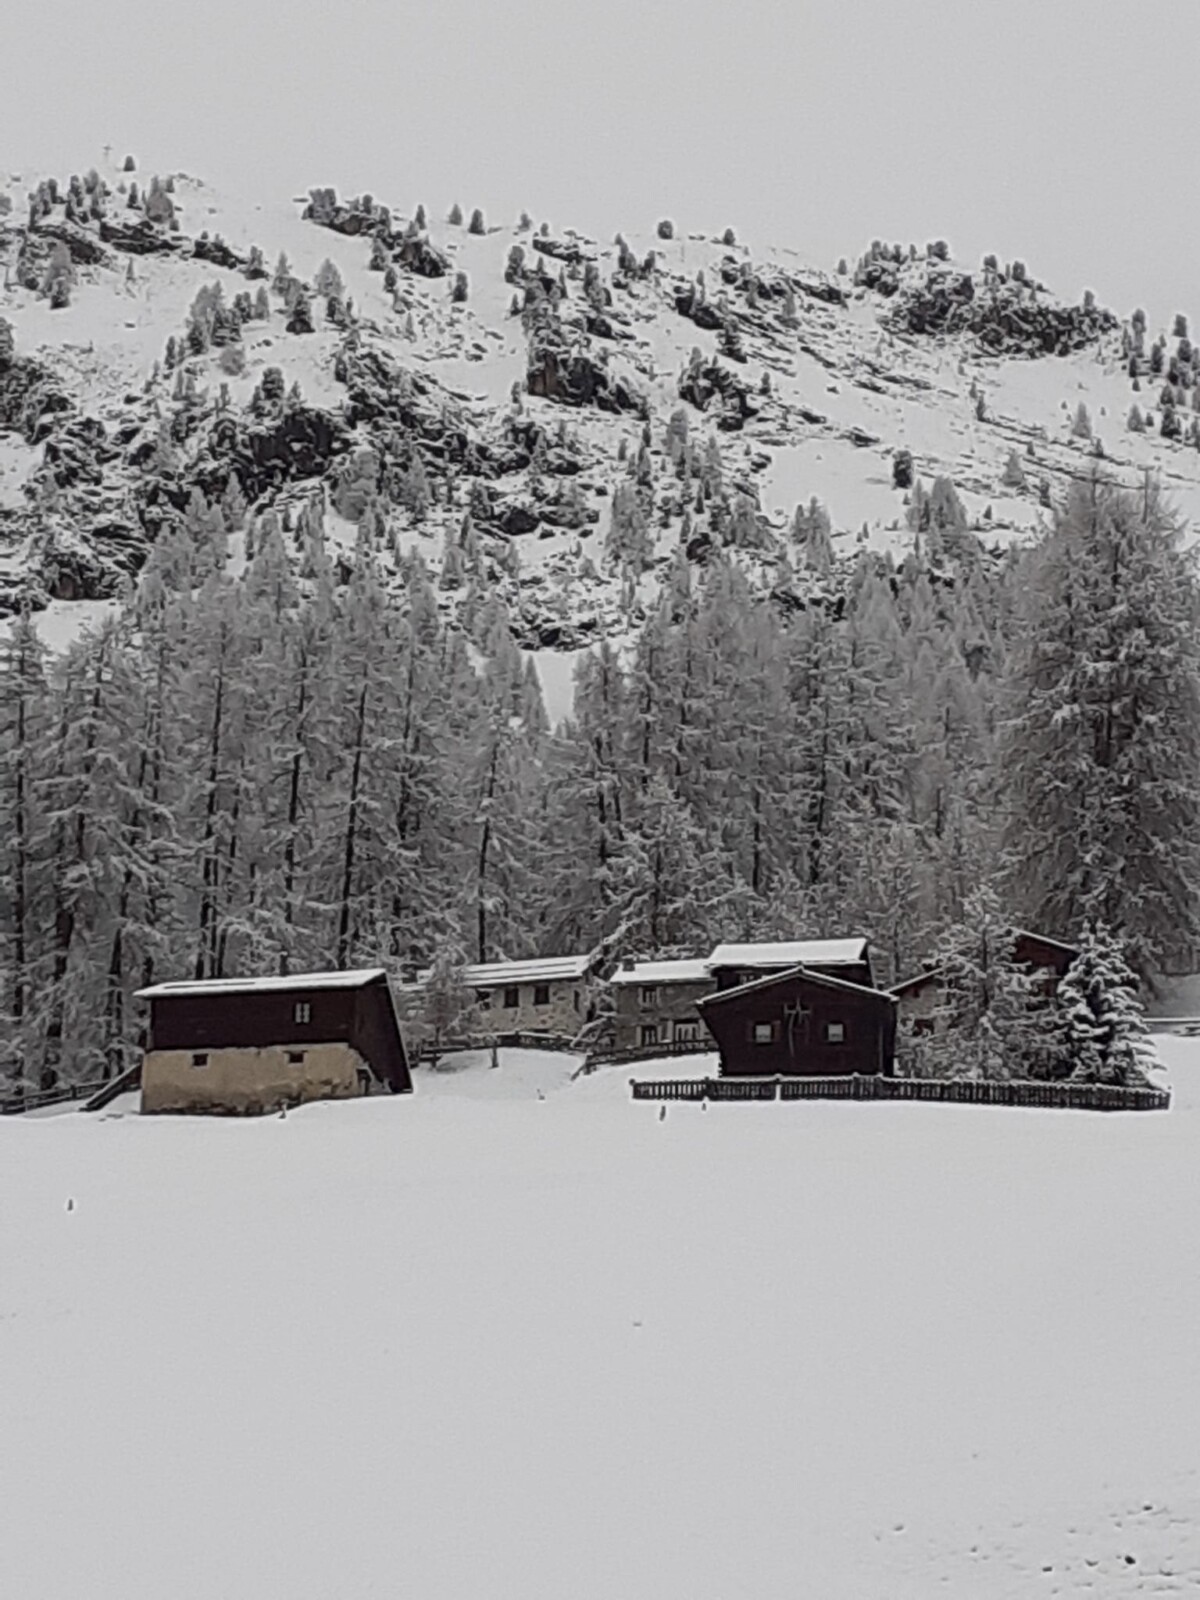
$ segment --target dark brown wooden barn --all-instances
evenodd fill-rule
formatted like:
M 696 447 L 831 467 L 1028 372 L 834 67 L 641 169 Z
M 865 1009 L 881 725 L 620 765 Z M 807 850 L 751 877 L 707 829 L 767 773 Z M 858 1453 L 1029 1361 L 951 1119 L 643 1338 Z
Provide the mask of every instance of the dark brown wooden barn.
M 708 996 L 699 1002 L 699 1010 L 720 1051 L 721 1076 L 835 1076 L 855 1073 L 893 1075 L 897 1001 L 891 994 L 801 967 Z
M 1035 979 L 1037 988 L 1044 997 L 1051 997 L 1056 993 L 1059 982 L 1079 953 L 1077 948 L 1041 935 L 1023 930 L 1013 930 L 1013 960 L 1025 967 Z M 899 1002 L 899 1014 L 917 1034 L 932 1031 L 934 1015 L 943 999 L 943 978 L 941 968 L 931 964 L 923 971 L 892 987 L 890 991 Z
M 164 983 L 140 992 L 150 1007 L 147 1047 L 142 1070 L 142 1110 L 203 1111 L 252 1113 L 319 1098 L 346 1098 L 384 1088 L 396 1093 L 410 1093 L 413 1086 L 388 979 L 382 968 L 278 977 Z

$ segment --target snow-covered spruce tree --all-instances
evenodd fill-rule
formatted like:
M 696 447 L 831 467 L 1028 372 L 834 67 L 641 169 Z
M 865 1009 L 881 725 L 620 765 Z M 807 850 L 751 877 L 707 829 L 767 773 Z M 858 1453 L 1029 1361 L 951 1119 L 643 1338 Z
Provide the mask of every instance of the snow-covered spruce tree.
M 933 1031 L 916 1042 L 917 1074 L 946 1078 L 1002 1080 L 1029 1077 L 1036 1047 L 1036 1012 L 1031 1008 L 1032 986 L 1028 973 L 1014 961 L 1014 931 L 993 889 L 985 883 L 969 893 L 961 921 L 947 929 L 934 955 L 939 975 L 939 1001 L 933 1016 Z
M 483 213 L 481 209 L 477 207 L 472 212 L 468 228 L 468 232 L 473 235 L 483 235 L 487 232 Z
M 70 304 L 70 291 L 76 280 L 76 275 L 70 251 L 60 239 L 54 243 L 42 282 L 42 293 L 48 297 L 52 309 L 62 309 Z
M 286 326 L 286 331 L 293 334 L 312 334 L 314 329 L 311 306 L 307 292 L 301 285 L 297 285 Z
M 447 1045 L 465 1040 L 477 1030 L 482 1019 L 478 1001 L 466 982 L 466 956 L 460 941 L 450 938 L 438 947 L 422 989 L 418 1027 L 422 1047 L 430 1052 L 430 1066 L 436 1067 Z
M 1058 986 L 1057 1003 L 1064 1055 L 1073 1081 L 1137 1087 L 1146 1084 L 1146 1071 L 1157 1064 L 1157 1055 L 1148 1037 L 1144 1010 L 1138 996 L 1137 978 L 1126 961 L 1119 941 L 1103 925 L 1086 930 L 1080 942 L 1080 952 Z
M 1105 923 L 1124 940 L 1133 969 L 1152 982 L 1174 955 L 1193 949 L 1200 935 L 1200 599 L 1194 556 L 1180 547 L 1180 523 L 1148 480 L 1142 493 L 1127 493 L 1095 474 L 1074 486 L 1048 535 L 1023 561 L 1017 579 L 1023 601 L 1007 689 L 999 765 L 1007 784 L 1007 877 L 1014 904 L 1028 925 L 1068 939 L 1079 925 Z
M 617 485 L 612 498 L 609 529 L 606 539 L 606 554 L 615 567 L 629 569 L 639 576 L 649 565 L 653 557 L 653 536 L 636 489 L 632 484 L 625 482 Z
M 1019 453 L 1014 449 L 1009 453 L 1001 480 L 1005 487 L 1020 489 L 1026 486 L 1026 477 Z

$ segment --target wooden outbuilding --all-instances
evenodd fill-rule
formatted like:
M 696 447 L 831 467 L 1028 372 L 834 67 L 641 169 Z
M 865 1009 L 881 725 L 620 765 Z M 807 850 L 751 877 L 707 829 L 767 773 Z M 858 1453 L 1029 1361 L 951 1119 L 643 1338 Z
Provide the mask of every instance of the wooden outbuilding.
M 893 1075 L 897 1002 L 892 994 L 805 968 L 796 968 L 739 986 L 718 991 L 699 1002 L 700 1014 L 718 1044 L 722 1077 L 784 1076 Z
M 1013 930 L 1013 960 L 1033 977 L 1038 995 L 1052 999 L 1062 978 L 1079 953 L 1078 948 L 1026 930 Z M 933 1027 L 935 1014 L 943 1002 L 944 984 L 942 968 L 931 964 L 925 970 L 894 986 L 889 991 L 898 1000 L 900 1020 L 909 1024 L 915 1033 L 928 1033 Z
M 383 968 L 289 976 L 163 983 L 139 992 L 151 1009 L 142 1071 L 143 1112 L 197 1112 L 255 1114 L 316 1099 L 349 1098 L 382 1090 L 411 1093 L 412 1082 L 391 990 Z

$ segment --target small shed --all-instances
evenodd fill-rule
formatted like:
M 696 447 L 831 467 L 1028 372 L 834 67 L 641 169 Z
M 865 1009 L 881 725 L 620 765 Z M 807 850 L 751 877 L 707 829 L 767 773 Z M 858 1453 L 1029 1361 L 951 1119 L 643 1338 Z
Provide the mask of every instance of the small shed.
M 253 1114 L 317 1099 L 354 1097 L 384 1089 L 394 1093 L 411 1093 L 412 1083 L 392 994 L 383 968 L 286 976 L 162 983 L 139 992 L 151 1009 L 142 1073 L 142 1111 Z
M 751 943 L 726 943 L 717 945 L 707 959 L 707 967 L 718 990 L 732 988 L 799 967 L 812 972 L 821 973 L 869 988 L 874 986 L 867 939 L 859 937 Z
M 797 968 L 734 988 L 719 991 L 698 1002 L 701 1014 L 719 1047 L 721 1076 L 834 1076 L 854 1074 L 893 1075 L 897 1001 L 890 993 L 803 968 Z

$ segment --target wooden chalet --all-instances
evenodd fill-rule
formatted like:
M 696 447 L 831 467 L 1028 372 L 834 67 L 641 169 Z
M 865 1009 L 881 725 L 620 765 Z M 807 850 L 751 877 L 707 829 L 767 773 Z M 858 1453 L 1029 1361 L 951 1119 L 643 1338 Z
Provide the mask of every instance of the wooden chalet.
M 1059 982 L 1079 953 L 1077 948 L 1041 935 L 1023 930 L 1015 930 L 1013 938 L 1013 956 L 1016 963 L 1026 968 L 1036 981 L 1036 987 L 1041 996 L 1052 997 L 1057 991 Z M 909 1024 L 915 1033 L 928 1033 L 933 1027 L 933 1018 L 944 998 L 943 969 L 931 964 L 925 970 L 894 986 L 889 991 L 898 1001 L 900 1022 Z
M 897 1002 L 891 993 L 801 967 L 718 991 L 699 1001 L 700 1014 L 718 1044 L 722 1077 L 788 1076 L 893 1075 Z
M 164 983 L 139 992 L 151 1009 L 143 1067 L 141 1109 L 145 1112 L 196 1112 L 254 1114 L 317 1099 L 354 1097 L 383 1089 L 395 1093 L 411 1093 L 412 1082 L 392 994 L 383 968 L 291 976 Z

